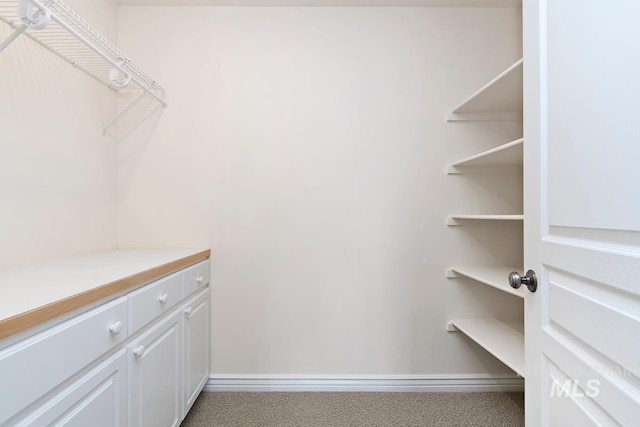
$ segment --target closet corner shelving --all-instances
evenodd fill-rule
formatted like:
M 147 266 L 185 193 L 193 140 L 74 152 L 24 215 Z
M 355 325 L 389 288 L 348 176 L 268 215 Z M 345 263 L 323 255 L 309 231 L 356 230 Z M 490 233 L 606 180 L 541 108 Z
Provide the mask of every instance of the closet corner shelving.
M 502 291 L 520 298 L 524 298 L 524 288 L 515 289 L 509 286 L 505 278 L 513 271 L 522 271 L 522 268 L 515 267 L 493 266 L 452 266 L 447 271 L 447 278 L 451 279 L 462 278 L 467 278 Z
M 101 34 L 93 28 L 68 6 L 60 0 L 0 0 L 0 20 L 9 25 L 14 31 L 6 40 L 0 41 L 0 53 L 18 37 L 23 34 L 43 47 L 113 91 L 117 92 L 135 85 L 140 89 L 140 93 L 111 120 L 104 125 L 103 134 L 124 114 L 146 94 L 159 102 L 164 108 L 168 105 L 164 102 L 165 90 L 153 79 L 121 52 Z
M 524 366 L 524 325 L 513 322 L 500 321 L 493 319 L 453 319 L 449 322 L 454 328 L 448 327 L 451 329 L 456 329 L 462 332 L 522 377 L 525 377 Z
M 511 120 L 522 120 L 523 90 L 523 59 L 520 59 L 450 111 L 446 116 L 446 121 Z
M 452 163 L 447 168 L 447 174 L 453 174 L 474 173 L 493 172 L 505 169 L 522 167 L 523 161 L 523 137 L 505 144 Z
M 522 81 L 523 59 L 520 59 L 486 84 L 449 112 L 446 116 L 446 121 L 503 121 L 522 120 Z M 520 375 L 524 378 L 524 326 L 522 322 L 507 322 L 491 318 L 451 319 L 446 330 L 452 332 L 460 331 Z M 446 174 L 510 173 L 522 171 L 524 138 L 520 138 L 489 150 L 481 152 L 447 165 Z M 465 278 L 498 290 L 518 298 L 514 303 L 524 300 L 524 288 L 514 289 L 508 285 L 508 276 L 511 271 L 521 271 L 521 268 L 498 265 L 462 265 L 450 267 L 445 274 L 448 279 Z M 462 225 L 477 226 L 497 221 L 508 222 L 524 222 L 523 214 L 452 214 L 447 219 L 447 226 L 458 226 Z
M 471 225 L 475 221 L 524 221 L 524 216 L 520 214 L 462 214 L 460 215 L 450 215 L 447 219 L 447 225 L 451 226 L 466 225 Z

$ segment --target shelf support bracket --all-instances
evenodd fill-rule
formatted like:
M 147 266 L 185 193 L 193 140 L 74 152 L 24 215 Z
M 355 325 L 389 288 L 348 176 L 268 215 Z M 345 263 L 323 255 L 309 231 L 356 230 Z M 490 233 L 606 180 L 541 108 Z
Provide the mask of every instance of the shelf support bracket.
M 23 24 L 20 27 L 16 28 L 14 32 L 6 39 L 1 43 L 0 44 L 0 52 L 1 52 L 7 47 L 21 34 L 27 29 L 27 26 Z
M 458 219 L 450 217 L 448 217 L 446 223 L 447 226 L 453 226 L 468 225 L 468 221 Z
M 459 278 L 464 277 L 456 272 L 452 269 L 451 268 L 446 270 L 446 278 L 451 279 L 455 279 Z
M 106 136 L 108 128 L 114 123 L 123 115 L 134 105 L 148 92 L 144 89 L 138 96 L 114 117 L 103 127 L 103 136 Z M 152 83 L 149 87 L 149 89 L 154 85 L 153 81 Z

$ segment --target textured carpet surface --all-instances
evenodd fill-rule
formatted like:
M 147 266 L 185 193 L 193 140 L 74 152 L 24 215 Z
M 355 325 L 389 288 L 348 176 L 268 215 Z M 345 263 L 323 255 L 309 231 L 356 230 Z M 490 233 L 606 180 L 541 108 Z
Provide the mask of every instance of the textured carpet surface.
M 524 393 L 318 393 L 314 392 L 284 393 L 277 392 L 257 393 L 244 393 L 224 392 L 220 393 L 202 393 L 183 422 L 182 427 L 219 426 L 283 426 L 348 426 L 352 427 L 369 426 L 505 426 L 511 427 L 524 426 Z

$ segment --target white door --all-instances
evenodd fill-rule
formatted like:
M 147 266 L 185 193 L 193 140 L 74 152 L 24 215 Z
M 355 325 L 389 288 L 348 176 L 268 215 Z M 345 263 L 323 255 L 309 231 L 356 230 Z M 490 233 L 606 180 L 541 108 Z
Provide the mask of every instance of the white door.
M 640 42 L 640 2 L 632 0 L 523 0 L 524 46 L 525 148 L 525 265 L 537 273 L 538 291 L 525 293 L 526 420 L 528 426 L 574 426 L 607 425 L 640 426 Z

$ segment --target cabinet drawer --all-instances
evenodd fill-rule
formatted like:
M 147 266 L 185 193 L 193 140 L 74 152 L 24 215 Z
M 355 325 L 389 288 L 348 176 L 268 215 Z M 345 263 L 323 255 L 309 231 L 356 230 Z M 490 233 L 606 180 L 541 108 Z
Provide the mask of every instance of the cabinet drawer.
M 168 311 L 181 301 L 182 297 L 182 276 L 179 272 L 164 278 L 163 278 L 129 294 L 129 300 L 130 332 L 133 333 L 157 317 Z
M 127 301 L 124 296 L 88 312 L 77 316 L 54 327 L 0 351 L 0 377 L 4 386 L 0 390 L 0 425 L 4 422 L 76 373 L 115 346 L 127 338 Z
M 206 260 L 187 268 L 183 271 L 184 277 L 184 292 L 183 294 L 185 297 L 203 288 L 210 283 L 210 265 L 209 260 Z

